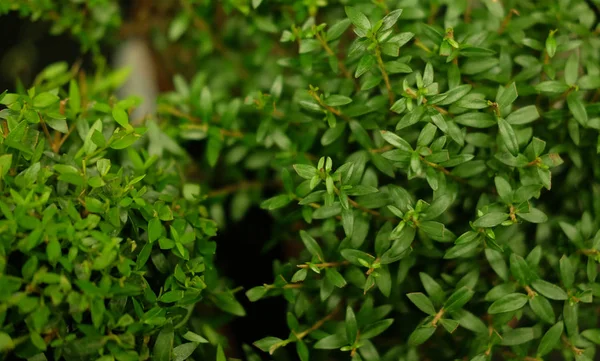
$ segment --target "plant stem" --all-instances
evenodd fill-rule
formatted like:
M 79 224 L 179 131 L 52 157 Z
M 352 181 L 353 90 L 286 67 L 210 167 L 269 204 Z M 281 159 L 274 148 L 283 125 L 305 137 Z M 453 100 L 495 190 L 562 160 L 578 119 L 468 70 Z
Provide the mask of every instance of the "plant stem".
M 442 308 L 441 308 L 434 317 L 431 324 L 435 327 L 444 314 L 445 312 L 446 311 Z
M 568 347 L 570 348 L 572 352 L 576 355 L 580 355 L 582 354 L 584 350 L 581 349 L 572 344 L 564 334 L 562 334 L 561 337 L 562 342 Z
M 309 334 L 314 331 L 320 329 L 318 328 L 322 327 L 325 322 L 333 318 L 337 313 L 339 311 L 339 307 L 336 308 L 336 309 L 326 316 L 318 321 L 314 324 L 308 329 L 298 334 L 296 334 L 297 340 L 301 340 Z
M 262 182 L 256 181 L 243 181 L 236 184 L 229 185 L 222 188 L 210 191 L 207 195 L 207 198 L 212 198 L 230 194 L 242 190 L 257 188 L 261 188 L 265 186 Z
M 332 268 L 347 265 L 350 263 L 347 261 L 342 261 L 340 262 L 328 262 L 313 264 L 315 266 L 319 268 Z M 296 267 L 301 268 L 305 269 L 310 268 L 309 265 L 305 264 L 301 264 Z
M 383 153 L 388 151 L 394 149 L 394 147 L 390 145 L 386 145 L 386 146 L 380 148 L 370 149 L 369 151 L 372 153 Z
M 427 165 L 443 173 L 453 179 L 459 182 L 464 183 L 469 183 L 466 179 L 459 177 L 453 174 L 448 170 L 442 166 L 438 164 L 428 161 L 422 156 L 420 156 L 421 160 Z
M 379 46 L 378 46 L 375 53 L 378 64 L 388 92 L 388 97 L 390 106 L 393 105 L 394 101 L 394 94 L 392 90 L 391 84 L 386 70 L 385 69 Z
M 171 106 L 165 105 L 161 105 L 158 109 L 158 113 L 166 113 L 174 116 L 183 118 L 188 120 L 194 123 L 190 128 L 208 132 L 209 124 L 205 123 L 202 119 L 183 112 Z M 228 130 L 220 128 L 219 132 L 224 136 L 236 138 L 244 138 L 244 133 L 237 131 Z
M 37 113 L 40 121 L 40 123 L 43 129 L 43 131 L 46 137 L 49 144 L 50 145 L 54 148 L 52 145 L 53 145 L 52 139 L 47 127 L 43 119 L 42 115 L 39 112 Z
M 353 81 L 354 86 L 357 91 L 361 89 L 360 88 L 356 80 L 350 73 L 346 67 L 344 63 L 344 62 L 339 59 L 338 59 L 337 63 L 340 70 L 345 77 Z M 329 46 L 327 42 L 318 31 L 316 34 L 316 38 L 317 38 L 328 55 L 328 56 L 335 57 L 337 56 Z
M 530 298 L 536 297 L 537 293 L 531 289 L 528 285 L 526 285 L 522 288 L 524 288 Z

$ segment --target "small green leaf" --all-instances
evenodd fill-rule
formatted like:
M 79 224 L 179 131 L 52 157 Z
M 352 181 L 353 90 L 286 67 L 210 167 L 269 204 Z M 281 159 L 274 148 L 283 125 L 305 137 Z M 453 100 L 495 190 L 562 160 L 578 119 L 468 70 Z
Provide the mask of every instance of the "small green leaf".
M 173 344 L 174 340 L 174 333 L 172 325 L 169 323 L 163 327 L 159 333 L 154 345 L 153 349 L 152 360 L 157 361 L 170 361 L 172 357 Z
M 60 100 L 60 98 L 56 95 L 48 92 L 44 92 L 44 93 L 37 94 L 33 99 L 33 106 L 37 108 L 45 108 L 50 106 L 54 104 Z
M 430 206 L 425 209 L 424 213 L 421 217 L 421 219 L 426 220 L 431 220 L 436 218 L 443 214 L 448 208 L 452 203 L 452 198 L 448 195 L 442 195 L 434 200 L 430 205 Z
M 533 328 L 529 327 L 524 327 L 520 328 L 510 329 L 502 335 L 501 345 L 510 346 L 514 346 L 522 344 L 530 341 L 535 338 L 535 333 Z
M 119 107 L 115 106 L 112 111 L 112 115 L 115 120 L 121 127 L 126 128 L 131 128 L 130 124 L 129 123 L 129 117 L 126 111 L 123 109 Z
M 500 212 L 490 212 L 477 219 L 473 224 L 474 227 L 483 228 L 488 228 L 496 226 L 503 222 L 509 218 L 509 214 L 504 213 Z
M 436 330 L 436 327 L 429 325 L 420 326 L 413 331 L 409 337 L 408 344 L 412 346 L 417 346 L 422 344 L 430 338 Z
M 499 131 L 505 145 L 511 154 L 514 156 L 518 155 L 519 151 L 519 146 L 517 138 L 514 130 L 510 124 L 503 118 L 498 118 Z
M 534 105 L 530 105 L 521 108 L 515 111 L 510 113 L 506 118 L 507 122 L 512 125 L 521 125 L 528 124 L 538 119 L 540 116 L 536 106 Z
M 328 42 L 331 41 L 338 39 L 346 30 L 349 26 L 351 22 L 350 19 L 343 19 L 330 27 L 327 31 L 326 35 L 326 39 Z
M 369 54 L 364 55 L 360 58 L 357 68 L 355 72 L 355 78 L 358 78 L 370 70 L 374 67 L 376 63 L 376 59 L 373 55 Z
M 256 286 L 247 291 L 246 294 L 247 298 L 252 302 L 255 302 L 259 300 L 265 296 L 268 291 L 267 287 L 261 286 Z
M 367 17 L 361 12 L 355 8 L 354 7 L 346 6 L 345 9 L 346 14 L 352 23 L 357 27 L 361 29 L 366 31 L 371 29 L 371 24 Z
M 317 169 L 313 166 L 305 164 L 295 164 L 293 167 L 297 174 L 301 177 L 305 179 L 310 179 L 314 177 L 317 173 Z
M 546 332 L 542 338 L 538 347 L 537 352 L 537 357 L 542 357 L 550 352 L 553 348 L 559 344 L 560 340 L 564 327 L 563 321 L 559 321 Z
M 389 318 L 369 324 L 365 326 L 360 335 L 360 339 L 364 340 L 372 338 L 382 333 L 392 325 L 395 319 Z
M 544 297 L 540 295 L 536 295 L 529 299 L 529 305 L 533 312 L 542 320 L 550 324 L 554 324 L 556 317 L 552 306 L 550 302 Z
M 338 349 L 343 346 L 347 344 L 346 338 L 338 334 L 334 334 L 325 337 L 316 342 L 313 347 L 316 349 Z
M 323 253 L 321 248 L 313 237 L 310 236 L 306 231 L 302 230 L 301 229 L 300 234 L 301 238 L 305 246 L 310 253 L 321 261 L 322 261 L 323 263 L 324 259 Z
M 198 343 L 194 342 L 188 342 L 190 343 L 185 343 L 178 346 L 173 349 L 173 361 L 183 361 L 188 360 L 190 356 L 191 356 L 198 346 Z
M 352 102 L 352 99 L 346 96 L 338 95 L 331 95 L 325 99 L 324 103 L 329 106 L 339 106 L 348 104 Z
M 594 343 L 598 345 L 600 345 L 600 329 L 588 329 L 581 332 L 581 335 Z M 0 349 L 1 351 L 1 347 L 0 345 Z M 562 332 L 562 327 L 561 330 Z
M 71 110 L 76 113 L 80 113 L 79 112 L 81 108 L 81 99 L 79 89 L 77 82 L 73 79 L 71 79 L 69 85 L 69 101 L 68 103 Z
M 516 100 L 518 95 L 516 87 L 516 85 L 513 81 L 510 85 L 503 89 L 503 91 L 496 101 L 501 109 L 510 105 Z
M 466 287 L 462 287 L 455 291 L 445 302 L 443 307 L 446 311 L 450 312 L 455 311 L 461 308 L 473 297 L 474 291 Z
M 357 322 L 355 315 L 351 307 L 349 306 L 348 305 L 346 312 L 345 326 L 346 330 L 347 339 L 349 344 L 352 345 L 355 341 L 358 333 L 358 329 Z
M 416 306 L 422 311 L 427 314 L 431 315 L 435 315 L 436 313 L 435 309 L 432 303 L 427 296 L 422 293 L 408 293 L 407 296 L 411 301 Z
M 575 278 L 575 271 L 569 258 L 565 255 L 563 255 L 560 260 L 560 273 L 561 279 L 565 288 L 569 289 L 573 286 Z
M 274 210 L 285 206 L 291 202 L 291 201 L 290 197 L 286 194 L 281 194 L 263 201 L 259 206 L 263 209 L 270 210 Z
M 584 104 L 580 97 L 579 92 L 571 92 L 567 97 L 567 104 L 569 109 L 573 116 L 582 126 L 587 127 L 588 123 L 588 115 Z
M 169 40 L 173 42 L 178 40 L 185 32 L 188 28 L 190 24 L 190 18 L 187 13 L 182 12 L 172 20 L 169 26 L 168 32 L 168 36 Z
M 520 309 L 527 304 L 528 300 L 527 295 L 519 293 L 512 293 L 502 297 L 493 303 L 488 309 L 488 313 L 493 314 L 515 311 Z
M 532 287 L 541 294 L 548 298 L 555 300 L 566 300 L 568 297 L 567 293 L 558 286 L 543 280 L 537 279 L 531 283 Z

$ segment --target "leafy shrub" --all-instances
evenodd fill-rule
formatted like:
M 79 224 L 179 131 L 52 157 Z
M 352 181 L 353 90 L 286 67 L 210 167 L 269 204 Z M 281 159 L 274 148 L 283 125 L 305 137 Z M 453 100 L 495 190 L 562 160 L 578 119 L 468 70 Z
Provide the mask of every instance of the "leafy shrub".
M 128 120 L 128 111 L 140 101 L 134 97 L 119 101 L 109 96 L 109 91 L 120 84 L 126 74 L 122 72 L 103 74 L 91 81 L 84 78 L 74 79 L 65 64 L 59 63 L 48 68 L 39 76 L 35 86 L 21 93 L 2 93 L 0 103 L 4 105 L 0 169 L 2 178 L 0 255 L 0 291 L 3 330 L 0 334 L 0 347 L 4 353 L 14 348 L 17 356 L 26 358 L 48 349 L 48 357 L 71 359 L 96 359 L 99 354 L 112 355 L 119 360 L 137 360 L 153 354 L 156 359 L 171 358 L 185 360 L 200 344 L 209 341 L 195 332 L 211 332 L 211 325 L 192 324 L 189 320 L 199 301 L 215 302 L 232 313 L 243 315 L 243 309 L 219 283 L 213 261 L 215 243 L 209 239 L 216 234 L 216 224 L 207 217 L 207 211 L 199 202 L 199 185 L 187 182 L 181 171 L 185 158 L 182 149 L 162 132 L 155 122 L 149 121 L 142 127 L 133 127 Z M 148 335 L 156 335 L 151 344 Z
M 70 108 L 72 94 L 47 92 L 59 84 L 2 98 L 9 107 L 2 146 L 11 153 L 3 156 L 3 212 L 7 231 L 3 234 L 5 265 L 2 306 L 21 296 L 45 304 L 53 300 L 27 295 L 29 280 L 46 269 L 29 265 L 36 261 L 54 269 L 57 282 L 46 285 L 43 291 L 73 284 L 78 303 L 96 294 L 66 276 L 80 273 L 69 256 L 72 248 L 92 265 L 102 259 L 88 250 L 97 243 L 113 246 L 111 237 L 123 238 L 123 253 L 92 274 L 99 290 L 108 290 L 104 319 L 94 324 L 93 302 L 58 307 L 65 315 L 51 312 L 57 323 L 69 324 L 55 341 L 40 337 L 51 317 L 39 321 L 40 306 L 30 315 L 4 313 L 2 338 L 5 346 L 21 340 L 43 350 L 47 344 L 67 357 L 82 341 L 103 339 L 106 354 L 137 351 L 161 360 L 186 358 L 204 359 L 208 349 L 189 343 L 203 338 L 188 338 L 187 326 L 208 322 L 206 316 L 188 317 L 199 299 L 190 287 L 235 316 L 245 312 L 217 278 L 212 264 L 214 223 L 230 228 L 257 202 L 275 218 L 273 237 L 264 246 L 303 244 L 304 248 L 281 261 L 274 260 L 274 278 L 245 292 L 252 303 L 276 296 L 287 301 L 289 334 L 268 334 L 253 344 L 276 359 L 431 360 L 540 360 L 544 359 L 593 360 L 600 340 L 597 272 L 600 259 L 600 190 L 598 160 L 600 149 L 600 48 L 598 7 L 593 1 L 573 0 L 549 1 L 346 1 L 342 3 L 258 1 L 228 1 L 196 7 L 184 1 L 161 35 L 194 54 L 198 73 L 174 77 L 174 89 L 158 98 L 158 122 L 149 121 L 144 150 L 109 150 L 118 137 L 132 139 L 142 131 L 128 128 L 126 110 L 134 106 L 137 100 L 107 101 L 106 95 L 82 114 Z M 11 208 L 41 201 L 32 195 L 47 192 L 44 187 L 52 188 L 46 203 L 67 211 L 62 217 L 84 234 L 85 228 L 101 229 L 100 239 L 78 233 L 58 240 L 60 253 L 53 264 L 49 253 L 53 228 L 39 229 L 32 215 L 13 217 Z M 28 148 L 11 138 L 16 129 L 59 125 L 62 108 L 81 136 L 62 146 L 66 156 L 54 156 L 51 137 L 45 145 Z M 195 185 L 187 184 L 176 168 L 145 166 L 151 159 L 171 165 L 182 157 L 179 143 L 190 149 L 194 141 L 203 145 L 202 155 L 193 154 L 203 169 L 214 168 Z M 105 149 L 112 157 L 114 181 L 146 176 L 130 187 L 99 185 L 96 194 L 81 191 L 100 170 L 93 162 Z M 197 256 L 202 256 L 205 277 L 201 288 L 179 278 Z M 160 274 L 135 294 L 117 294 L 135 279 L 144 279 L 145 272 Z M 91 127 L 103 111 L 104 137 L 80 131 L 75 118 Z M 167 267 L 142 261 L 155 240 L 154 252 L 168 260 Z M 168 203 L 174 218 L 167 232 L 161 210 Z M 148 326 L 145 316 L 152 310 L 167 314 Z M 35 94 L 55 103 L 38 111 Z M 95 81 L 113 88 L 114 76 L 101 75 Z M 98 223 L 79 230 L 76 224 L 94 216 Z M 119 325 L 120 308 L 128 309 L 128 326 Z M 236 249 L 219 248 L 219 257 L 225 259 Z M 90 210 L 86 196 L 98 199 L 97 208 Z M 247 360 L 263 357 L 245 347 Z M 211 15 L 215 9 L 226 12 L 225 21 Z M 81 220 L 72 218 L 86 209 L 90 214 Z M 160 235 L 152 232 L 151 223 L 161 226 Z M 103 288 L 107 278 L 115 286 Z

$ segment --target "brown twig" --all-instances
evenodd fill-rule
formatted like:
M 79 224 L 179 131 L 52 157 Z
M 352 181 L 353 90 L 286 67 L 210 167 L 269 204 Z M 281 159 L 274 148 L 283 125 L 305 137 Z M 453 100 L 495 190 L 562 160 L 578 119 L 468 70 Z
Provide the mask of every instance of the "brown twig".
M 387 145 L 380 148 L 370 149 L 369 151 L 372 153 L 383 153 L 393 149 L 395 148 L 391 145 Z
M 441 308 L 434 317 L 434 318 L 431 323 L 433 327 L 437 326 L 437 324 L 444 314 L 445 312 L 444 308 Z
M 52 140 L 51 136 L 45 123 L 41 114 L 39 112 L 37 113 L 40 121 L 40 123 L 43 129 L 43 131 L 49 144 L 52 146 L 53 143 Z M 52 147 L 53 149 L 55 148 L 53 147 Z
M 313 266 L 315 266 L 319 268 L 332 268 L 347 265 L 350 263 L 348 261 L 343 261 L 339 262 L 328 262 L 313 264 Z M 301 264 L 296 266 L 299 268 L 305 269 L 310 268 L 310 266 L 306 264 Z
M 213 190 L 208 193 L 206 197 L 208 198 L 212 198 L 230 194 L 238 191 L 256 188 L 261 188 L 268 185 L 258 181 L 243 181 L 236 184 L 232 184 L 219 189 Z
M 159 113 L 163 112 L 168 114 L 186 119 L 194 123 L 190 128 L 196 129 L 201 131 L 208 132 L 209 124 L 205 123 L 202 119 L 183 112 L 171 106 L 166 105 L 162 104 L 158 109 Z M 219 128 L 220 134 L 227 137 L 240 138 L 244 138 L 244 133 L 238 131 Z
M 341 59 L 338 59 L 337 63 L 340 70 L 345 77 L 353 81 L 356 91 L 360 90 L 360 87 L 355 78 L 351 74 L 348 70 L 344 63 Z M 327 42 L 318 31 L 316 35 L 316 39 L 317 38 L 328 55 L 328 56 L 335 57 L 337 56 L 329 46 Z
M 317 330 L 323 326 L 325 322 L 331 319 L 337 314 L 339 310 L 339 306 L 329 314 L 315 323 L 308 329 L 298 334 L 295 336 L 299 339 L 297 340 L 301 340 L 305 337 L 312 332 Z
M 393 93 L 391 85 L 387 71 L 385 69 L 383 61 L 381 55 L 381 51 L 379 47 L 377 47 L 376 52 L 376 57 L 380 71 L 384 80 L 388 93 L 388 97 L 390 106 L 394 103 L 394 93 Z
M 464 183 L 469 183 L 466 179 L 459 177 L 453 174 L 447 169 L 440 165 L 426 160 L 424 157 L 420 156 L 422 162 L 423 162 L 427 165 L 443 173 L 453 179 L 459 182 Z
M 515 9 L 511 9 L 505 18 L 504 18 L 498 31 L 498 34 L 502 34 L 503 33 L 510 22 L 511 18 L 512 18 L 513 14 L 518 15 L 520 15 L 518 11 Z

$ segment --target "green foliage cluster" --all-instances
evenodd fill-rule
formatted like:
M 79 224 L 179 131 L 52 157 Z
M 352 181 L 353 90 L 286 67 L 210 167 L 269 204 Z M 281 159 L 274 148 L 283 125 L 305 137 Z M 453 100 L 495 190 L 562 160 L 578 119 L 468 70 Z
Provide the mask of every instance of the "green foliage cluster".
M 264 242 L 266 250 L 278 244 L 303 244 L 302 250 L 284 260 L 274 260 L 274 278 L 245 292 L 252 303 L 276 296 L 286 301 L 288 334 L 272 334 L 253 343 L 263 354 L 246 346 L 246 359 L 307 360 L 350 359 L 354 361 L 430 360 L 594 360 L 600 341 L 598 263 L 600 259 L 600 48 L 599 5 L 590 0 L 517 0 L 231 1 L 184 1 L 162 36 L 193 54 L 197 73 L 173 78 L 174 90 L 159 96 L 157 119 L 148 119 L 142 128 L 131 126 L 127 115 L 140 99 L 115 100 L 106 94 L 120 82 L 124 72 L 101 74 L 94 79 L 75 81 L 64 65 L 47 68 L 33 88 L 3 95 L 0 168 L 2 197 L 0 303 L 0 349 L 9 350 L 22 344 L 24 358 L 49 348 L 66 358 L 121 360 L 152 358 L 158 360 L 208 359 L 223 340 L 215 336 L 208 316 L 197 313 L 197 303 L 210 303 L 237 317 L 245 313 L 213 266 L 215 224 L 232 228 L 257 203 L 275 219 L 273 236 Z M 202 180 L 188 182 L 181 161 L 186 158 L 181 145 L 200 141 Z M 218 248 L 223 260 L 237 249 Z M 225 21 L 212 15 L 216 8 L 225 13 Z M 51 136 L 49 128 L 70 136 Z M 226 360 L 221 348 L 216 360 Z
M 127 73 L 122 71 L 102 74 L 92 79 L 75 79 L 65 63 L 57 63 L 45 69 L 37 78 L 34 87 L 14 93 L 1 93 L 0 104 L 5 106 L 0 115 L 3 120 L 0 162 L 1 187 L 0 204 L 0 321 L 0 350 L 22 358 L 45 359 L 35 355 L 45 351 L 48 359 L 140 360 L 153 354 L 155 359 L 186 360 L 199 344 L 210 342 L 198 332 L 218 338 L 209 317 L 201 323 L 189 321 L 200 302 L 215 305 L 241 317 L 245 311 L 219 280 L 213 262 L 216 245 L 210 238 L 216 234 L 216 225 L 200 202 L 200 185 L 187 182 L 181 171 L 186 163 L 185 152 L 150 119 L 143 127 L 130 125 L 128 113 L 141 99 L 134 97 L 118 101 L 109 92 L 125 80 Z

